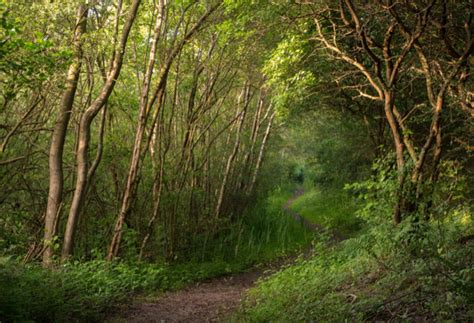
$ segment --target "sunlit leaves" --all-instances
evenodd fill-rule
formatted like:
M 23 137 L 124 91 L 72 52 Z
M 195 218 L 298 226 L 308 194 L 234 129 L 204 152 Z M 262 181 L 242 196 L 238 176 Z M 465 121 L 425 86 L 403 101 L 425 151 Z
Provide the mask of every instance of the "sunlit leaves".
M 53 70 L 59 67 L 67 61 L 70 55 L 70 51 L 53 49 L 53 44 L 46 35 L 39 31 L 34 32 L 32 36 L 24 33 L 21 27 L 21 20 L 12 16 L 9 8 L 0 3 L 0 73 L 3 99 L 8 101 L 13 97 L 24 87 L 34 88 L 40 83 L 46 80 Z
M 267 77 L 267 84 L 275 90 L 274 102 L 280 116 L 288 114 L 289 110 L 307 97 L 309 90 L 316 80 L 312 72 L 306 70 L 301 68 L 302 62 L 306 54 L 305 47 L 308 41 L 297 34 L 290 34 L 287 38 L 280 42 L 276 48 L 270 54 L 262 70 Z

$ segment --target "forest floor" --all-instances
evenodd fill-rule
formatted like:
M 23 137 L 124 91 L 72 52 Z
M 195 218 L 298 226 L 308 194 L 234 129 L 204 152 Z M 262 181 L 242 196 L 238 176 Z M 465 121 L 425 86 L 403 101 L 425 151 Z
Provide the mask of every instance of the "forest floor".
M 155 299 L 146 301 L 142 300 L 128 306 L 127 310 L 121 315 L 122 319 L 114 319 L 108 320 L 114 322 L 212 322 L 221 321 L 232 314 L 238 307 L 245 292 L 255 284 L 257 280 L 266 276 L 295 261 L 296 256 L 280 259 L 273 263 L 264 265 L 260 268 L 255 268 L 249 271 L 213 279 L 176 291 L 167 292 Z M 310 230 L 319 232 L 325 229 L 321 226 L 310 222 L 299 215 L 290 208 L 293 202 L 305 192 L 299 188 L 283 207 L 287 213 Z
M 288 214 L 295 219 L 295 221 L 302 223 L 305 227 L 313 231 L 319 232 L 324 230 L 324 227 L 318 224 L 314 223 L 311 222 L 304 218 L 298 213 L 292 210 L 291 207 L 294 202 L 305 193 L 304 188 L 300 188 L 295 191 L 293 195 L 286 203 L 283 207 Z

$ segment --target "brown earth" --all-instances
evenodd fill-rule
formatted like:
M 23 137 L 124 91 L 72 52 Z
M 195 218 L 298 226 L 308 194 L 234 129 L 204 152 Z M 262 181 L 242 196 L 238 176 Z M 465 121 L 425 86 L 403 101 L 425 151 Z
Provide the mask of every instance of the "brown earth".
M 150 302 L 140 302 L 130 305 L 125 314 L 120 316 L 126 318 L 118 319 L 111 319 L 108 321 L 117 322 L 212 322 L 223 321 L 237 309 L 246 291 L 255 284 L 257 280 L 281 268 L 283 265 L 291 263 L 297 257 L 292 257 L 288 259 L 282 259 L 278 263 L 266 266 L 265 269 L 254 269 L 248 272 L 234 274 L 230 276 L 212 279 L 181 290 L 168 292 L 156 299 Z M 297 213 L 290 209 L 291 204 L 300 196 L 305 192 L 301 189 L 296 191 L 293 197 L 286 203 L 284 207 L 288 214 L 311 230 L 320 232 L 325 229 L 321 226 L 310 222 L 303 218 Z
M 127 314 L 125 322 L 215 322 L 232 312 L 238 307 L 244 292 L 254 284 L 256 280 L 262 276 L 263 272 L 258 270 L 242 273 L 227 277 L 214 279 L 210 281 L 198 284 L 182 290 L 166 293 L 157 300 L 151 303 L 144 303 L 133 306 Z

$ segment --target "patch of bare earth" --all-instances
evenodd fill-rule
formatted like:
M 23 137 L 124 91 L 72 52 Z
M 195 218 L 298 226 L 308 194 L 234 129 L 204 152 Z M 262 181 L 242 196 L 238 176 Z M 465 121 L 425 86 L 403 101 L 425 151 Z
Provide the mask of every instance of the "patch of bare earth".
M 239 305 L 245 291 L 250 288 L 263 273 L 260 269 L 254 271 L 237 274 L 227 277 L 218 278 L 189 287 L 179 291 L 167 292 L 154 302 L 132 305 L 126 314 L 126 318 L 121 321 L 128 322 L 216 322 L 221 320 L 232 313 Z

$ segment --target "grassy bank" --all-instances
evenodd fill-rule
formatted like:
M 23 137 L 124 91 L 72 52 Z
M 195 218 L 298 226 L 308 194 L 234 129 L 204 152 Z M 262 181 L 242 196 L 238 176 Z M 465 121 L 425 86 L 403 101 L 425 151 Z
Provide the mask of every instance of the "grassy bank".
M 288 268 L 270 277 L 251 290 L 242 309 L 234 319 L 238 321 L 264 322 L 273 321 L 315 321 L 332 322 L 355 321 L 447 321 L 468 322 L 474 320 L 474 247 L 472 239 L 468 239 L 474 232 L 471 212 L 467 209 L 460 209 L 445 216 L 443 221 L 433 221 L 425 226 L 416 234 L 407 234 L 412 229 L 409 225 L 396 228 L 389 224 L 374 226 L 366 232 L 343 242 L 339 245 L 330 247 L 323 242 L 316 244 L 313 257 Z
M 326 228 L 336 230 L 346 237 L 353 236 L 357 234 L 361 229 L 363 224 L 361 220 L 355 216 L 356 206 L 353 199 L 349 194 L 342 190 L 334 188 L 324 190 L 312 187 L 307 187 L 303 195 L 296 199 L 292 204 L 291 209 L 298 213 L 303 217 L 313 223 L 321 225 Z

